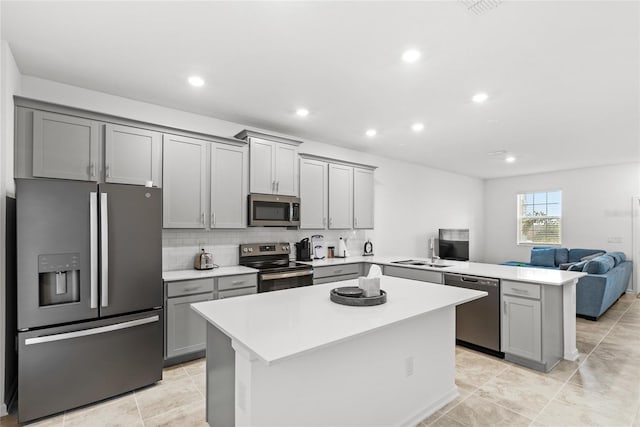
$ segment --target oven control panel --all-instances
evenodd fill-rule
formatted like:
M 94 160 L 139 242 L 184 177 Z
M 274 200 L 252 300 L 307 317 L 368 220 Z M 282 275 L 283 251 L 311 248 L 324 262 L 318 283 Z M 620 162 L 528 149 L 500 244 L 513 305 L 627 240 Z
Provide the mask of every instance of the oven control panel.
M 252 256 L 277 255 L 286 254 L 290 254 L 290 245 L 287 241 L 283 243 L 270 243 L 248 244 L 241 244 L 239 247 L 239 254 L 241 257 Z

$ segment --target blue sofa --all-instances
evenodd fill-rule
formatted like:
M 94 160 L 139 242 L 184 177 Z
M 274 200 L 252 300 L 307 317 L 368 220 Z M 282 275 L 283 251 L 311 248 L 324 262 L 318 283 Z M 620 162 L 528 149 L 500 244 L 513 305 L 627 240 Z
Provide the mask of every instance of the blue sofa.
M 531 258 L 530 262 L 509 261 L 501 264 L 507 265 L 540 268 L 557 269 L 565 269 L 571 271 L 583 271 L 589 274 L 579 280 L 576 287 L 576 315 L 595 321 L 626 292 L 632 271 L 632 262 L 626 260 L 626 256 L 620 252 L 607 253 L 603 250 L 593 249 L 573 249 L 550 247 L 533 247 L 531 251 Z

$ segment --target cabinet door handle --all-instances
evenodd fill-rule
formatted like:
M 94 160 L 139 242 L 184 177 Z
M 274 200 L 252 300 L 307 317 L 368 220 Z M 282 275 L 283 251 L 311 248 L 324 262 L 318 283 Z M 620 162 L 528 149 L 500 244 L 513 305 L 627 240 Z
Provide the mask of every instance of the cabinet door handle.
M 506 316 L 507 312 L 507 305 L 506 301 L 503 301 L 503 312 Z
M 95 164 L 96 163 L 92 162 L 90 164 L 90 173 L 91 177 L 95 177 L 96 175 L 96 171 Z
M 105 169 L 106 177 L 109 178 L 111 177 L 110 168 L 110 164 L 106 164 Z
M 357 228 L 358 224 L 357 218 L 354 218 L 354 224 Z
M 276 193 L 280 192 L 279 191 L 279 181 L 276 181 Z
M 202 212 L 201 215 L 201 224 L 205 225 L 204 224 L 204 212 Z
M 329 221 L 329 227 L 333 226 L 332 225 L 332 219 L 330 216 Z
M 211 215 L 211 224 L 212 226 L 216 224 L 216 217 L 214 212 L 212 212 Z
M 518 294 L 522 294 L 527 295 L 530 293 L 526 290 L 516 288 L 512 288 L 512 291 Z
M 276 181 L 274 181 L 276 180 L 272 181 L 272 193 L 276 193 L 275 192 Z

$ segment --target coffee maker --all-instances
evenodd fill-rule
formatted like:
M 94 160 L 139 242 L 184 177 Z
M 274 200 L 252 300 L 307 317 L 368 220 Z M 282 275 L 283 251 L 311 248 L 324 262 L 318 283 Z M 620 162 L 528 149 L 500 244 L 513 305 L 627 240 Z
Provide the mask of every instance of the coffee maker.
M 295 243 L 296 251 L 296 260 L 301 261 L 312 261 L 311 254 L 311 246 L 309 238 L 304 238 L 299 242 Z

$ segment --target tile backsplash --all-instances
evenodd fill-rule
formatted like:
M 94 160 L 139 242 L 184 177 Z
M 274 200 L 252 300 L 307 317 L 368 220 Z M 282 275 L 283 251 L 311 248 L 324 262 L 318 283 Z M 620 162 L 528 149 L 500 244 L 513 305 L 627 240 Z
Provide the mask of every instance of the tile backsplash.
M 214 263 L 220 266 L 238 265 L 238 246 L 245 243 L 290 242 L 292 249 L 292 258 L 296 257 L 294 243 L 305 237 L 310 237 L 315 234 L 323 234 L 326 246 L 338 246 L 338 241 L 341 236 L 346 240 L 347 247 L 352 256 L 362 255 L 364 242 L 372 236 L 373 230 L 289 230 L 279 227 L 255 227 L 246 229 L 206 230 L 164 229 L 162 234 L 163 254 L 163 271 L 193 269 L 195 255 L 203 249 L 213 254 Z

